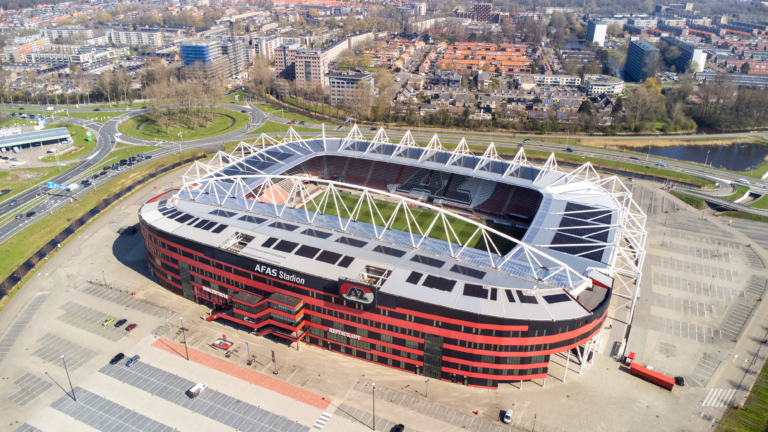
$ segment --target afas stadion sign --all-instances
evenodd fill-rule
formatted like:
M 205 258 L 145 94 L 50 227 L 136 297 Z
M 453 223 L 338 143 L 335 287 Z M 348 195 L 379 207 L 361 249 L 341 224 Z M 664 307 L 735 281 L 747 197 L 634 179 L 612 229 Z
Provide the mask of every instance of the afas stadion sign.
M 339 284 L 340 296 L 346 300 L 368 306 L 375 306 L 376 302 L 376 289 L 373 285 L 360 281 L 343 278 L 339 278 Z

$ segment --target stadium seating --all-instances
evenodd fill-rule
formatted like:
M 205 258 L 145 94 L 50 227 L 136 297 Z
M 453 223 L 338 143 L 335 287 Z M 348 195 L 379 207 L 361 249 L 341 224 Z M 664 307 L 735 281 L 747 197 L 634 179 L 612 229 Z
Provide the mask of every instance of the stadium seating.
M 342 176 L 344 173 L 344 169 L 347 163 L 348 158 L 339 156 L 326 156 L 327 178 L 336 178 Z
M 372 161 L 368 160 L 354 159 L 350 159 L 344 176 L 344 182 L 357 185 L 363 185 L 367 178 L 372 165 Z
M 266 187 L 258 197 L 256 197 L 256 200 L 259 201 L 272 204 L 284 204 L 288 199 L 288 193 L 281 187 L 277 185 Z
M 510 196 L 516 188 L 512 185 L 501 183 L 495 183 L 495 187 L 490 197 L 480 204 L 475 207 L 475 209 L 496 214 L 500 214 L 504 213 L 504 208 Z
M 485 180 L 481 180 L 481 183 L 477 190 L 477 192 L 472 195 L 472 201 L 470 205 L 473 208 L 483 203 L 489 199 L 493 193 L 496 187 L 496 182 L 489 181 Z
M 459 190 L 461 186 L 467 182 L 468 178 L 465 176 L 456 174 L 452 174 L 449 179 L 442 195 L 443 200 L 452 201 L 462 204 L 469 204 L 471 201 L 471 196 L 465 191 Z
M 365 186 L 374 189 L 385 191 L 387 190 L 386 176 L 392 171 L 394 171 L 396 175 L 400 168 L 400 165 L 386 163 L 384 162 L 374 162 L 374 164 L 369 178 Z
M 325 156 L 318 156 L 320 157 L 315 157 L 307 161 L 305 164 L 312 177 L 324 177 L 324 169 L 325 165 L 324 160 Z
M 403 192 L 407 193 L 414 189 L 424 189 L 423 181 L 429 177 L 430 170 L 421 168 L 423 169 L 418 169 L 415 173 L 408 177 L 397 189 L 399 192 Z
M 526 188 L 519 187 L 514 190 L 512 198 L 506 208 L 504 212 L 520 216 L 525 218 L 529 218 L 541 200 L 541 195 L 536 191 Z

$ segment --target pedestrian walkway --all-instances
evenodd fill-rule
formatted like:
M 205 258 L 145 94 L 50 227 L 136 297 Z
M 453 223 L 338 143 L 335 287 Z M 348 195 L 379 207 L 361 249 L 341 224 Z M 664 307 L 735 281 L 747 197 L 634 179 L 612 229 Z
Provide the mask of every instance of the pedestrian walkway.
M 326 410 L 330 404 L 330 399 L 286 383 L 232 363 L 189 348 L 189 360 L 203 365 L 218 371 L 238 378 L 277 393 L 287 396 L 311 406 Z M 185 353 L 185 346 L 168 340 L 160 338 L 153 343 L 153 347 L 158 348 L 171 354 L 184 356 L 180 353 Z

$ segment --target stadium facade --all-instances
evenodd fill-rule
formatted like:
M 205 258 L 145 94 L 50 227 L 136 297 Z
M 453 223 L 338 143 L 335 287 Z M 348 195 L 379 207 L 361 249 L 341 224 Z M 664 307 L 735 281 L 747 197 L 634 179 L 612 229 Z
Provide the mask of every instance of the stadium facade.
M 254 333 L 310 344 L 365 361 L 464 385 L 495 388 L 501 383 L 546 378 L 551 355 L 575 355 L 583 366 L 602 341 L 602 331 L 612 298 L 616 307 L 635 306 L 644 256 L 645 216 L 616 177 L 602 178 L 588 163 L 566 174 L 551 155 L 541 167 L 529 163 L 522 147 L 513 160 L 501 159 L 492 143 L 482 156 L 473 155 L 464 139 L 454 151 L 445 151 L 436 135 L 425 148 L 417 145 L 409 132 L 396 144 L 381 129 L 371 141 L 355 126 L 346 138 L 300 138 L 291 128 L 281 143 L 263 134 L 255 144 L 242 143 L 230 154 L 219 152 L 210 163 L 197 163 L 185 174 L 183 188 L 151 200 L 140 209 L 140 222 L 150 266 L 159 284 L 168 290 L 212 309 L 210 319 L 224 319 L 252 328 Z

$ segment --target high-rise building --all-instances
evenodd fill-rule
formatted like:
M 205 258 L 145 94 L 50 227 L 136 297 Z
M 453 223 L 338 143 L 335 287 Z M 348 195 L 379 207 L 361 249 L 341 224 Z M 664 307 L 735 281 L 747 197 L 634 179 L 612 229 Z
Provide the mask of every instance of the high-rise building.
M 492 11 L 493 7 L 492 3 L 473 3 L 473 11 L 476 21 L 490 22 L 492 18 Z
M 372 96 L 376 96 L 378 92 L 374 85 L 373 74 L 358 69 L 355 73 L 350 71 L 332 72 L 328 73 L 331 101 L 331 105 L 351 105 L 361 96 L 361 92 L 367 92 Z
M 586 40 L 600 46 L 604 46 L 607 29 L 607 23 L 602 21 L 589 20 L 587 32 L 586 36 Z
M 153 47 L 159 47 L 163 46 L 163 37 L 162 32 L 155 30 L 148 30 L 126 31 L 107 28 L 105 31 L 111 44 L 118 46 L 130 46 Z
M 414 15 L 418 17 L 419 16 L 425 16 L 426 14 L 427 8 L 427 4 L 424 2 L 415 2 L 417 3 L 413 3 L 412 7 L 414 10 Z
M 680 51 L 680 55 L 674 60 L 674 64 L 678 72 L 683 72 L 688 70 L 692 65 L 696 69 L 692 72 L 703 72 L 706 63 L 707 55 L 703 50 L 692 44 L 683 41 L 674 37 L 662 37 L 662 41 L 670 45 L 676 46 Z
M 627 58 L 624 70 L 625 75 L 637 82 L 641 82 L 645 80 L 652 71 L 653 67 L 653 63 L 658 61 L 660 56 L 660 50 L 649 43 L 642 41 L 632 41 L 628 49 Z
M 203 80 L 222 79 L 228 78 L 229 70 L 229 63 L 227 57 L 222 54 L 222 46 L 220 42 L 216 40 L 198 40 L 186 42 L 181 44 L 181 56 L 183 64 L 182 77 L 186 79 L 199 79 Z

